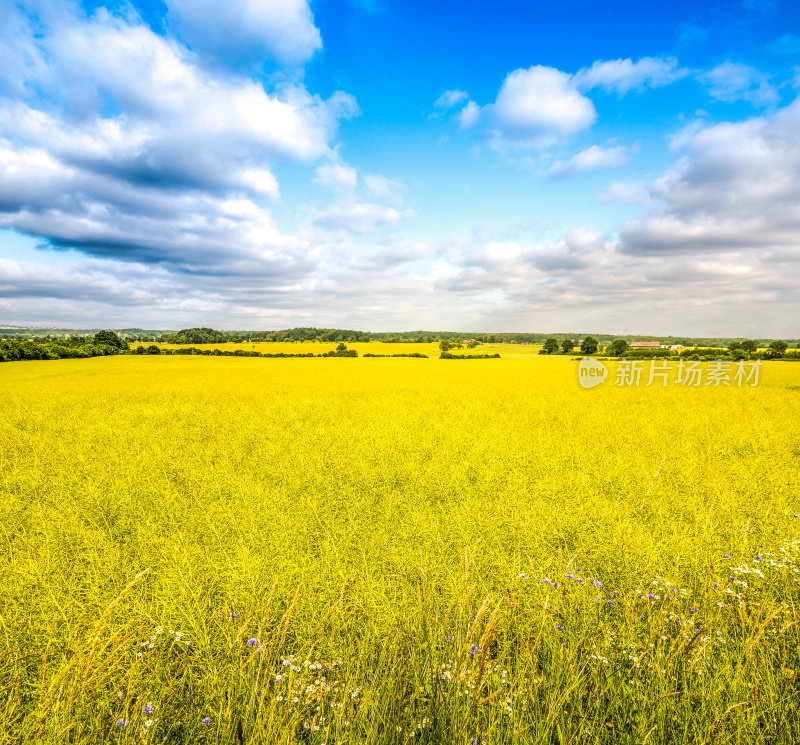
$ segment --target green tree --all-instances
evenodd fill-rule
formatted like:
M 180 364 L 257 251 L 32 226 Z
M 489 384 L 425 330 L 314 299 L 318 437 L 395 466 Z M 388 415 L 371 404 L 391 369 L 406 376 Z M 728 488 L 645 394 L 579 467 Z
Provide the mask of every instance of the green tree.
M 99 345 L 105 345 L 117 348 L 118 349 L 127 349 L 129 345 L 114 332 L 109 330 L 101 330 L 94 335 L 93 340 L 94 344 Z
M 744 340 L 741 344 L 742 349 L 750 354 L 754 353 L 757 349 L 757 345 L 755 341 L 751 340 Z
M 581 353 L 588 355 L 595 354 L 598 348 L 598 344 L 597 340 L 593 337 L 587 335 L 582 342 L 580 348 Z
M 607 353 L 612 356 L 621 356 L 625 354 L 628 350 L 629 346 L 628 342 L 624 339 L 615 339 L 609 347 Z
M 564 339 L 561 344 L 561 350 L 563 354 L 571 354 L 575 347 L 575 342 L 571 339 Z
M 448 351 L 453 345 L 451 343 L 449 339 L 444 339 L 439 342 L 439 346 L 440 350 L 444 353 Z
M 558 340 L 554 338 L 548 338 L 544 343 L 542 351 L 547 354 L 554 354 L 558 353 L 559 347 Z
M 772 341 L 768 347 L 767 357 L 771 359 L 775 359 L 783 357 L 788 347 L 787 343 L 783 341 Z

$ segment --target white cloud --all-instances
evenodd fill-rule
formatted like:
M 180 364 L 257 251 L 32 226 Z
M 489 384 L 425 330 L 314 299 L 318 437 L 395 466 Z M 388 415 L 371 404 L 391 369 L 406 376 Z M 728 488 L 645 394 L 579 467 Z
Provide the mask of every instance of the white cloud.
M 333 205 L 322 212 L 314 219 L 314 226 L 328 230 L 341 231 L 356 234 L 364 234 L 372 232 L 381 227 L 395 226 L 415 215 L 411 209 L 401 210 L 388 206 L 374 203 L 351 202 Z
M 465 91 L 459 90 L 447 90 L 439 96 L 439 97 L 434 103 L 435 108 L 452 108 L 469 99 L 468 95 Z
M 488 107 L 491 118 L 491 126 L 498 138 L 506 144 L 531 145 L 546 145 L 558 137 L 573 134 L 589 127 L 596 120 L 596 112 L 592 102 L 576 89 L 569 75 L 554 68 L 535 66 L 527 69 L 519 69 L 509 74 L 504 81 L 494 104 Z
M 469 101 L 462 109 L 459 113 L 458 118 L 459 124 L 464 129 L 472 128 L 478 121 L 480 117 L 480 107 L 473 101 Z
M 652 200 L 648 190 L 643 184 L 635 182 L 623 181 L 614 181 L 598 195 L 598 199 L 603 202 L 626 204 L 638 204 L 645 205 L 650 204 Z
M 633 90 L 642 91 L 648 88 L 661 87 L 672 83 L 688 75 L 690 71 L 679 67 L 676 58 L 662 58 L 644 57 L 635 62 L 630 59 L 621 59 L 606 61 L 595 61 L 591 67 L 581 69 L 574 76 L 574 84 L 581 90 L 587 91 L 598 87 L 608 92 L 615 92 L 621 96 Z
M 159 262 L 184 271 L 247 273 L 257 276 L 296 276 L 311 271 L 307 244 L 280 231 L 267 211 L 250 200 L 250 196 L 280 196 L 272 165 L 281 162 L 312 162 L 322 157 L 333 158 L 337 121 L 358 112 L 353 97 L 339 91 L 325 101 L 297 84 L 283 84 L 270 93 L 260 82 L 203 69 L 187 49 L 154 33 L 134 15 L 119 17 L 101 9 L 89 18 L 65 11 L 52 17 L 51 26 L 17 22 L 0 30 L 6 49 L 25 49 L 32 62 L 21 69 L 13 91 L 29 92 L 15 98 L 0 98 L 0 226 L 28 233 L 56 247 L 129 262 Z
M 307 0 L 227 0 L 221 3 L 214 0 L 166 0 L 170 15 L 181 35 L 194 49 L 228 63 L 241 64 L 243 60 L 258 64 L 267 56 L 285 64 L 302 64 L 323 46 Z
M 700 80 L 709 87 L 709 91 L 712 97 L 723 102 L 747 101 L 755 106 L 762 107 L 774 104 L 779 101 L 779 96 L 775 88 L 771 85 L 767 76 L 759 70 L 740 63 L 726 62 L 717 66 L 708 72 L 700 76 Z
M 630 148 L 623 146 L 618 146 L 607 148 L 597 145 L 593 145 L 588 148 L 576 154 L 566 161 L 558 161 L 550 168 L 549 172 L 552 178 L 561 178 L 589 171 L 603 169 L 618 168 L 626 164 L 630 158 Z
M 368 174 L 363 177 L 365 185 L 372 198 L 395 207 L 401 207 L 404 202 L 404 187 L 401 183 L 377 174 Z
M 315 175 L 315 182 L 325 187 L 338 190 L 344 190 L 349 191 L 355 189 L 358 183 L 358 175 L 356 169 L 342 162 L 334 161 L 335 162 L 324 163 L 317 167 Z
M 675 140 L 679 160 L 653 186 L 651 193 L 660 206 L 627 225 L 620 236 L 625 251 L 648 254 L 683 253 L 800 246 L 800 215 L 796 207 L 800 202 L 800 99 L 770 116 L 758 117 L 739 123 L 723 123 L 700 128 L 692 127 L 686 135 Z

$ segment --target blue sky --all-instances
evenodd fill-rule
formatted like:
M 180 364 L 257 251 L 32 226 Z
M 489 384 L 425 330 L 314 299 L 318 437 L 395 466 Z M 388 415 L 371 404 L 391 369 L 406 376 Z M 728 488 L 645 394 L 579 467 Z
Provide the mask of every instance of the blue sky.
M 0 322 L 37 325 L 256 328 L 314 325 L 380 330 L 431 329 L 562 331 L 796 337 L 800 294 L 800 6 L 784 0 L 651 4 L 638 2 L 486 3 L 301 0 L 169 0 L 143 3 L 0 0 Z

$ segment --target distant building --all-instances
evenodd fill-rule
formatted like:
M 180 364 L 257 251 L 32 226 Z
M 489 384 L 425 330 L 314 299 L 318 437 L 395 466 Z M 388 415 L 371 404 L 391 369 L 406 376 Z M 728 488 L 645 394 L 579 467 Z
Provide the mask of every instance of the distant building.
M 649 348 L 659 348 L 662 346 L 660 341 L 630 341 L 630 347 Z
M 468 346 L 471 344 L 479 345 L 483 343 L 482 342 L 475 339 L 466 339 L 462 341 L 462 346 Z

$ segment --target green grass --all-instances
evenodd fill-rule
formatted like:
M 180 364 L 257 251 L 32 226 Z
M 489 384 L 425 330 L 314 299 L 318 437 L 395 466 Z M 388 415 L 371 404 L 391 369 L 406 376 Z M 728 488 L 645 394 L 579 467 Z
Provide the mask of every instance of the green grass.
M 800 599 L 799 482 L 798 366 L 766 363 L 759 388 L 579 389 L 570 358 L 503 359 L 462 365 L 431 360 L 248 359 L 188 357 L 118 357 L 1 365 L 0 598 L 0 743 L 470 743 L 795 743 L 800 741 L 797 604 Z

